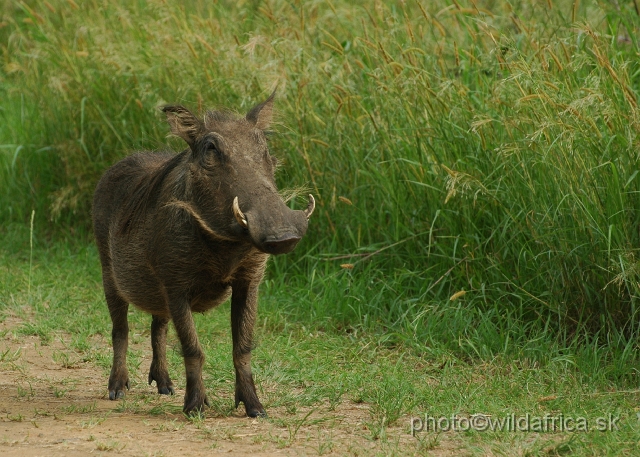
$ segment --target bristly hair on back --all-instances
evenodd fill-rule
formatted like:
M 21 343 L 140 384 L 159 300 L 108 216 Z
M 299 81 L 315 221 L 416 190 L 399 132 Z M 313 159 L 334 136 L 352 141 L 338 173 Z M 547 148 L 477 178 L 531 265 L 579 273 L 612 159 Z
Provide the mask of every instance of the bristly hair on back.
M 142 216 L 147 213 L 147 209 L 156 204 L 158 200 L 163 183 L 171 171 L 175 169 L 182 161 L 188 150 L 185 150 L 166 162 L 147 180 L 144 179 L 139 182 L 131 197 L 125 204 L 123 211 L 123 216 L 118 231 L 118 235 L 126 235 L 130 233 L 133 228 L 137 226 Z

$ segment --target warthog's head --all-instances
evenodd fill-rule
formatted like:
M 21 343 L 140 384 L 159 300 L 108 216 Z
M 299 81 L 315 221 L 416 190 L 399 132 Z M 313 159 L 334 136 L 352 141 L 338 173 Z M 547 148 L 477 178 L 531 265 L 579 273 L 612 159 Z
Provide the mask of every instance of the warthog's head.
M 239 119 L 227 113 L 208 111 L 202 121 L 182 106 L 167 106 L 163 108 L 173 133 L 186 141 L 190 149 L 189 180 L 192 188 L 192 203 L 200 224 L 206 224 L 209 230 L 227 239 L 249 239 L 254 246 L 264 253 L 279 254 L 290 252 L 306 232 L 309 218 L 315 207 L 314 197 L 310 194 L 308 206 L 305 210 L 294 211 L 287 206 L 278 192 L 274 177 L 277 160 L 270 154 L 264 132 L 269 128 L 272 118 L 274 93 L 266 101 L 256 106 L 243 118 Z

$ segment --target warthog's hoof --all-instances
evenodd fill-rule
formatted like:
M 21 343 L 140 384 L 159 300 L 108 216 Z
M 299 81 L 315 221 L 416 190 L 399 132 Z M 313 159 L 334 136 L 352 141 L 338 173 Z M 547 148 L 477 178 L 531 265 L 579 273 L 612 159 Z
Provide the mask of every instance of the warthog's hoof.
M 162 395 L 174 395 L 175 393 L 174 388 L 171 386 L 167 386 L 169 387 L 158 387 L 158 393 Z
M 124 398 L 125 394 L 124 391 L 120 390 L 118 391 L 109 391 L 109 399 L 112 400 L 116 400 Z
M 244 404 L 246 413 L 248 417 L 267 417 L 266 411 L 257 397 L 252 382 L 248 389 L 246 385 L 240 384 L 236 386 L 235 401 L 235 407 L 238 408 L 241 402 Z
M 194 394 L 185 394 L 185 401 L 183 409 L 184 414 L 189 415 L 196 415 L 204 412 L 205 406 L 209 407 L 210 405 L 206 396 L 204 393 L 196 392 Z
M 129 380 L 127 379 L 123 384 L 117 383 L 110 383 L 109 390 L 109 400 L 118 400 L 124 398 L 125 394 L 124 390 L 125 386 L 128 391 L 130 388 Z M 119 384 L 121 385 L 114 385 Z
M 150 386 L 155 379 L 157 388 L 159 394 L 164 395 L 174 395 L 175 393 L 172 382 L 169 377 L 168 372 L 160 373 L 156 370 L 152 364 L 148 377 L 148 382 Z
M 250 410 L 248 409 L 246 410 L 247 416 L 253 418 L 259 417 L 260 418 L 264 418 L 268 417 L 266 412 L 263 408 L 261 409 L 254 408 Z

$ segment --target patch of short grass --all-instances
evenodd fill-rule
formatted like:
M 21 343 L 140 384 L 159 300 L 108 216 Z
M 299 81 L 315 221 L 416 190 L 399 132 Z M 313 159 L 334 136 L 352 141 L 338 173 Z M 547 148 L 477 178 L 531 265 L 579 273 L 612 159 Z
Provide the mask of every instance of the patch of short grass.
M 460 349 L 466 345 L 461 335 L 457 346 L 448 340 L 450 333 L 433 334 L 421 349 L 394 330 L 360 326 L 343 327 L 299 319 L 285 302 L 285 296 L 302 296 L 309 291 L 299 289 L 280 291 L 265 283 L 256 332 L 258 345 L 253 354 L 253 368 L 259 395 L 270 415 L 271 439 L 266 431 L 260 439 L 264 446 L 294 448 L 309 439 L 316 443 L 318 454 L 327 453 L 344 435 L 368 442 L 367 455 L 422 454 L 455 447 L 460 455 L 502 454 L 507 455 L 630 455 L 639 451 L 640 429 L 637 412 L 640 392 L 620 365 L 636 362 L 628 356 L 636 349 L 619 350 L 617 341 L 582 340 L 580 344 L 560 348 L 554 335 L 539 331 L 527 351 L 518 337 L 501 351 L 486 352 Z M 55 243 L 34 250 L 31 301 L 27 298 L 28 258 L 5 252 L 0 257 L 0 272 L 9 272 L 5 267 L 11 265 L 12 284 L 0 276 L 0 304 L 2 315 L 25 317 L 14 338 L 31 333 L 32 326 L 41 330 L 44 341 L 63 338 L 72 354 L 104 368 L 102 379 L 95 380 L 106 388 L 110 363 L 110 324 L 100 285 L 99 263 L 95 247 Z M 195 319 L 206 357 L 204 380 L 213 407 L 200 425 L 205 433 L 248 434 L 214 430 L 217 417 L 233 416 L 233 378 L 228 303 Z M 478 415 L 499 419 L 511 416 L 583 418 L 590 429 L 576 432 L 557 430 L 529 431 L 455 431 L 415 430 L 412 437 L 412 424 L 432 418 L 467 420 Z M 133 384 L 125 399 L 114 404 L 115 412 L 148 416 L 181 414 L 180 398 L 168 403 L 142 391 L 146 386 Z M 183 366 L 174 331 L 170 332 L 168 351 L 171 375 L 178 388 L 184 388 Z M 131 309 L 131 334 L 139 334 L 140 345 L 148 344 L 149 315 Z M 150 360 L 141 353 L 129 357 L 130 378 L 145 380 Z M 469 324 L 464 312 L 441 313 L 441 325 L 456 328 Z M 92 403 L 78 406 L 70 403 L 63 408 L 84 409 L 88 427 L 101 418 L 91 416 Z M 314 295 L 318 309 L 327 305 L 336 291 L 328 291 L 327 297 Z M 595 429 L 598 420 L 615 420 L 610 430 Z M 483 341 L 477 328 L 468 339 Z M 363 449 L 356 446 L 345 452 L 357 456 Z M 319 431 L 330 434 L 321 440 L 314 440 Z M 460 305 L 449 302 L 440 304 L 456 310 Z M 23 395 L 30 395 L 29 385 L 22 383 Z M 67 401 L 69 392 L 57 398 Z M 547 347 L 545 357 L 538 355 Z M 41 306 L 45 298 L 49 307 Z

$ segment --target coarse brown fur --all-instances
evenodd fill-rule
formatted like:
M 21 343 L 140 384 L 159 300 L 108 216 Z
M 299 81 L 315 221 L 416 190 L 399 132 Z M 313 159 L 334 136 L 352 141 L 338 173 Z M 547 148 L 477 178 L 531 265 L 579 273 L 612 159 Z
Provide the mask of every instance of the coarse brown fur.
M 311 197 L 309 211 L 293 211 L 287 207 L 278 193 L 274 179 L 276 160 L 269 153 L 264 133 L 271 123 L 273 96 L 251 110 L 245 118 L 236 118 L 225 113 L 207 112 L 202 120 L 182 106 L 167 106 L 163 108 L 173 133 L 185 140 L 190 147 L 179 154 L 144 152 L 127 157 L 106 171 L 96 188 L 93 205 L 93 224 L 100 256 L 105 294 L 113 325 L 112 335 L 114 358 L 108 387 L 110 399 L 122 398 L 129 383 L 126 361 L 128 338 L 127 312 L 130 303 L 152 314 L 151 337 L 153 356 L 148 378 L 150 384 L 155 380 L 159 394 L 174 394 L 173 384 L 168 374 L 166 356 L 166 334 L 169 321 L 173 320 L 183 351 L 186 374 L 185 412 L 200 411 L 208 404 L 202 379 L 203 352 L 199 344 L 192 313 L 206 311 L 231 297 L 233 358 L 236 374 L 235 403 L 243 402 L 248 415 L 253 417 L 266 414 L 255 391 L 250 364 L 254 323 L 256 318 L 258 289 L 269 255 L 290 252 L 306 231 L 308 218 L 313 210 Z M 235 197 L 239 203 L 241 218 L 231 209 Z

